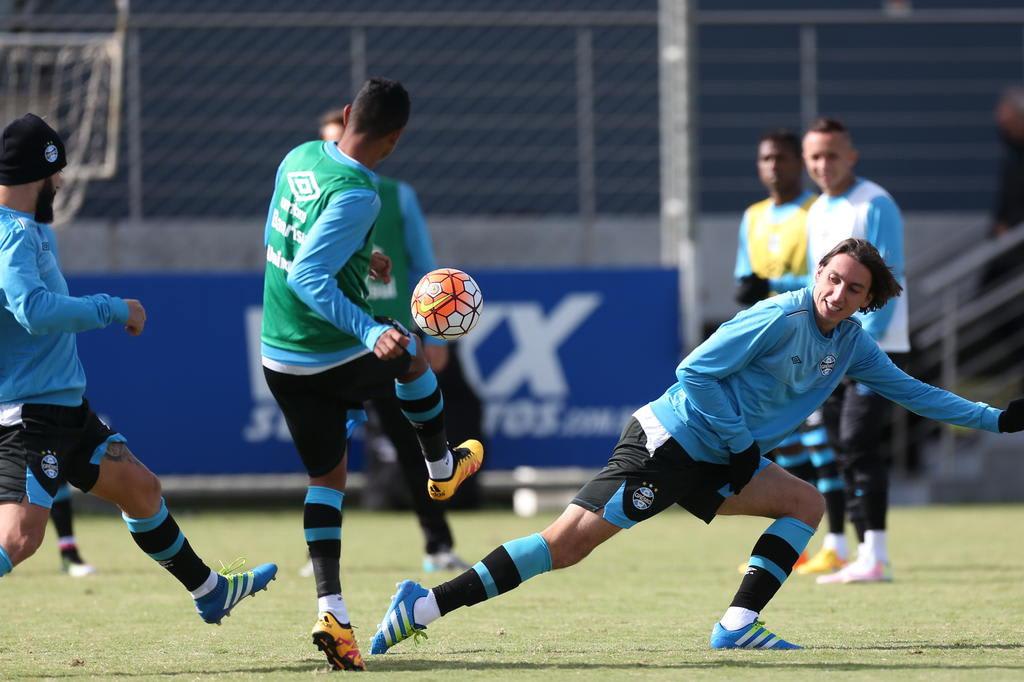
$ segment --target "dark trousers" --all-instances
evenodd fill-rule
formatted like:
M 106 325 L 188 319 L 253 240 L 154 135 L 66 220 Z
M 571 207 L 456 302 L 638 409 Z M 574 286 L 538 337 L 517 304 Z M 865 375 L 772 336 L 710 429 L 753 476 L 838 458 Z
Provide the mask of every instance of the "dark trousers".
M 863 385 L 851 380 L 844 380 L 823 405 L 823 416 L 830 443 L 835 451 L 838 468 L 844 482 L 847 504 L 847 513 L 857 532 L 859 540 L 863 542 L 865 530 L 885 530 L 888 501 L 889 478 L 888 463 L 882 442 L 882 436 L 891 419 L 892 405 L 887 399 L 875 393 Z M 906 354 L 890 354 L 896 366 L 905 367 Z
M 379 423 L 380 431 L 391 442 L 409 500 L 416 514 L 425 539 L 426 553 L 433 553 L 453 546 L 453 539 L 445 514 L 445 505 L 432 500 L 427 493 L 428 476 L 423 455 L 415 431 L 401 411 L 399 401 L 393 397 L 373 399 L 367 406 L 372 411 L 371 420 Z M 373 452 L 371 429 L 367 428 L 367 459 L 381 455 Z M 377 465 L 368 462 L 368 470 Z

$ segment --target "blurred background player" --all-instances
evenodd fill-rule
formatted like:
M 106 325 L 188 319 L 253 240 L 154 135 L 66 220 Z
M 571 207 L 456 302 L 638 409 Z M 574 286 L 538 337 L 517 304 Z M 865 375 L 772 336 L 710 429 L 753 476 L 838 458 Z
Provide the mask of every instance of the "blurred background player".
M 72 577 L 85 577 L 95 573 L 95 567 L 85 562 L 80 553 L 73 529 L 73 514 L 70 487 L 64 484 L 53 499 L 50 511 L 50 517 L 58 536 L 57 542 L 61 560 L 62 570 Z
M 344 490 L 347 479 L 347 414 L 372 398 L 397 395 L 404 417 L 412 424 L 429 473 L 427 487 L 433 499 L 448 500 L 463 481 L 478 470 L 484 457 L 481 443 L 469 440 L 452 451 L 447 443 L 442 392 L 417 339 L 394 323 L 372 318 L 366 283 L 367 274 L 386 281 L 390 276 L 388 259 L 374 254 L 371 231 L 381 209 L 377 177 L 372 169 L 393 151 L 407 124 L 411 108 L 408 93 L 399 82 L 374 77 L 365 82 L 343 114 L 344 131 L 338 143 L 317 140 L 302 144 L 290 151 L 279 165 L 265 230 L 266 259 L 261 349 L 265 380 L 283 414 L 296 449 L 309 477 L 303 520 L 306 543 L 313 565 L 319 612 L 311 637 L 334 669 L 365 669 L 341 591 L 340 566 Z
M 759 179 L 769 193 L 769 197 L 746 208 L 740 225 L 735 274 L 737 282 L 736 301 L 747 307 L 775 293 L 807 286 L 808 272 L 806 215 L 817 195 L 801 188 L 804 169 L 800 138 L 789 130 L 776 130 L 763 135 L 758 144 L 757 165 Z M 843 534 L 844 504 L 843 485 L 836 469 L 835 458 L 827 444 L 820 411 L 816 411 L 800 430 L 786 438 L 772 454 L 774 461 L 791 473 L 817 486 L 825 498 L 830 532 Z M 794 566 L 798 573 L 809 563 L 806 553 L 802 553 Z M 822 564 L 822 557 L 816 556 L 811 567 Z M 830 565 L 827 570 L 834 570 L 840 566 Z
M 62 183 L 61 171 L 68 161 L 60 135 L 36 115 L 28 114 L 8 124 L 0 138 L 0 335 L 0 491 L 0 578 L 35 552 L 43 539 L 50 507 L 65 481 L 118 505 L 135 543 L 190 591 L 197 611 L 206 623 L 219 623 L 242 598 L 265 589 L 278 567 L 269 563 L 229 577 L 213 572 L 196 554 L 164 504 L 159 479 L 132 454 L 123 435 L 112 431 L 94 414 L 84 396 L 86 378 L 77 350 L 76 333 L 118 324 L 135 337 L 143 332 L 147 315 L 140 301 L 101 294 L 71 297 L 58 261 L 56 237 L 51 227 L 54 198 Z
M 873 582 L 891 579 L 886 531 L 889 479 L 888 464 L 882 449 L 882 435 L 891 418 L 891 402 L 865 385 L 853 380 L 844 380 L 822 407 L 824 421 L 844 482 L 848 516 L 856 531 L 859 543 L 857 558 L 833 574 L 818 576 L 819 583 Z M 803 138 L 803 154 L 809 176 L 823 192 L 807 214 L 809 262 L 814 263 L 841 241 L 850 237 L 865 239 L 876 247 L 902 287 L 906 287 L 904 272 L 904 226 L 899 208 L 889 193 L 872 181 L 857 177 L 854 171 L 859 155 L 843 122 L 823 117 L 812 124 Z M 858 316 L 862 326 L 897 366 L 904 367 L 910 350 L 907 295 L 903 294 L 880 309 Z M 837 561 L 848 559 L 845 535 L 829 532 L 823 548 L 835 553 Z
M 391 395 L 366 402 L 368 420 L 365 429 L 367 488 L 365 503 L 372 507 L 394 506 L 397 497 L 392 474 L 397 473 L 410 504 L 415 512 L 425 539 L 423 567 L 426 572 L 441 570 L 465 570 L 469 566 L 453 552 L 454 539 L 446 517 L 445 506 L 431 499 L 426 490 L 427 474 L 415 432 L 403 414 L 397 397 Z M 395 319 L 414 332 L 409 301 L 413 287 L 421 276 L 437 268 L 428 227 L 414 189 L 407 183 L 378 175 L 381 206 L 372 235 L 374 250 L 387 256 L 391 262 L 390 282 L 367 278 L 368 299 L 374 315 Z M 426 359 L 438 378 L 450 415 L 462 409 L 453 409 L 452 393 L 445 384 L 444 377 L 449 373 L 450 343 L 420 334 Z M 333 142 L 340 140 L 344 129 L 342 109 L 325 112 L 320 121 L 319 138 Z M 461 433 L 449 420 L 447 427 L 451 438 L 457 443 L 480 430 Z M 461 486 L 458 495 L 462 496 L 477 486 L 475 476 Z M 303 575 L 312 575 L 312 562 L 303 569 Z

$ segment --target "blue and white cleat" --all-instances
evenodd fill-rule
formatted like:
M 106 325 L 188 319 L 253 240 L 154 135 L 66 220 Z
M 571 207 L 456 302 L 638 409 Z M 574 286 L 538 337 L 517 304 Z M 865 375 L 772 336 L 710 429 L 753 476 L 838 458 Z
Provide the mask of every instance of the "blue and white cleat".
M 257 566 L 252 570 L 241 573 L 226 575 L 222 574 L 218 575 L 218 584 L 210 593 L 195 600 L 196 610 L 205 622 L 219 625 L 224 617 L 229 616 L 232 609 L 245 597 L 266 589 L 270 581 L 276 578 L 277 568 L 276 564 L 268 563 Z
M 389 648 L 413 635 L 417 640 L 421 637 L 426 638 L 425 627 L 417 624 L 413 618 L 415 602 L 420 598 L 428 596 L 428 590 L 410 579 L 397 584 L 397 590 L 381 623 L 371 642 L 370 652 L 374 655 L 384 654 Z
M 770 649 L 783 650 L 802 649 L 803 647 L 784 640 L 767 629 L 762 621 L 756 619 L 753 623 L 737 630 L 727 630 L 718 622 L 714 627 L 710 640 L 710 646 L 714 649 Z

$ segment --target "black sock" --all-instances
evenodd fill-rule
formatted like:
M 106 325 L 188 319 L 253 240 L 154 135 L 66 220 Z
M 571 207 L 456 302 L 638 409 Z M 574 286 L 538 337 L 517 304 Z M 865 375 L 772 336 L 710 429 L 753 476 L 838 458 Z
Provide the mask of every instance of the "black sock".
M 444 413 L 444 400 L 434 372 L 428 368 L 424 374 L 409 383 L 396 382 L 396 394 L 402 412 L 414 428 L 424 456 L 427 461 L 435 462 L 444 459 L 449 452 L 445 430 Z
M 552 569 L 551 555 L 546 542 L 539 533 L 504 543 L 471 568 L 452 580 L 433 588 L 435 598 L 442 616 L 459 607 L 472 605 L 515 589 L 523 582 Z
M 341 533 L 343 514 L 342 509 L 344 493 L 335 489 L 319 486 L 309 486 L 305 500 L 303 524 L 309 555 L 312 562 L 318 597 L 341 594 L 340 573 Z
M 845 494 L 842 489 L 839 489 L 824 493 L 828 522 L 828 532 L 836 534 L 845 534 L 845 525 L 846 507 Z
M 173 518 L 169 513 L 162 498 L 160 509 L 154 516 L 144 519 L 133 519 L 126 514 L 122 514 L 134 541 L 141 549 L 178 579 L 188 591 L 193 591 L 200 587 L 209 577 L 211 570 L 195 553 Z
M 50 516 L 58 536 L 58 546 L 62 558 L 71 563 L 80 564 L 85 563 L 80 555 L 74 535 L 73 529 L 72 510 L 70 499 L 62 499 L 53 501 L 50 512 Z
M 814 533 L 814 529 L 802 522 L 790 517 L 784 517 L 775 521 L 758 540 L 753 549 L 746 572 L 730 606 L 745 608 L 760 613 L 775 594 L 789 575 L 795 562 Z

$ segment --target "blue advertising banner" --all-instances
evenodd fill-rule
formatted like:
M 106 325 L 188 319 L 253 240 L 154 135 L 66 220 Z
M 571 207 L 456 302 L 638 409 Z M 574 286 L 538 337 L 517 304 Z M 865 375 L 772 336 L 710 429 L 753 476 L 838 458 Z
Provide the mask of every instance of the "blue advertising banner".
M 661 269 L 618 269 L 614 270 L 559 270 L 473 271 L 485 297 L 481 322 L 457 346 L 467 378 L 483 398 L 488 469 L 509 469 L 519 465 L 602 467 L 631 411 L 658 396 L 673 380 L 680 353 L 677 271 Z M 128 438 L 133 450 L 158 474 L 273 473 L 301 470 L 284 422 L 264 382 L 258 349 L 263 278 L 257 274 L 233 275 L 78 276 L 70 279 L 72 294 L 103 292 L 142 300 L 149 317 L 144 335 L 134 338 L 115 328 L 78 335 L 78 345 L 88 378 L 87 397 L 95 410 Z M 353 448 L 352 470 L 361 468 L 359 448 Z

